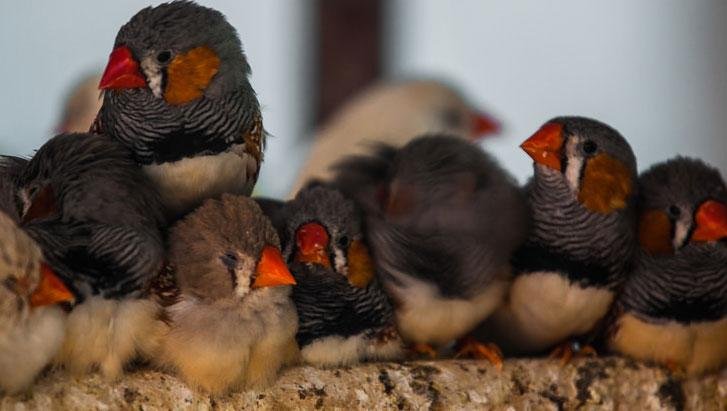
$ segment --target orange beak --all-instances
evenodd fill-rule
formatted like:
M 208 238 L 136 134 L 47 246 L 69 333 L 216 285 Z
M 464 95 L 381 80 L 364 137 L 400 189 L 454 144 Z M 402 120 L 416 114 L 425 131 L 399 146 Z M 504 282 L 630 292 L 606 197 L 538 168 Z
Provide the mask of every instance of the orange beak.
M 473 113 L 472 118 L 472 132 L 471 136 L 474 141 L 492 134 L 496 134 L 500 132 L 501 126 L 499 122 L 492 117 L 487 114 L 483 113 Z
M 557 123 L 547 123 L 540 128 L 536 133 L 519 146 L 537 163 L 559 171 L 561 170 L 561 163 L 560 159 L 563 142 L 562 133 L 562 125 Z
M 695 219 L 696 223 L 696 228 L 692 236 L 692 241 L 703 242 L 717 241 L 722 239 L 727 238 L 727 206 L 723 203 L 713 200 L 708 200 L 701 205 L 697 211 Z
M 361 240 L 354 240 L 350 245 L 347 254 L 348 266 L 349 264 L 348 279 L 350 284 L 355 287 L 364 288 L 369 285 L 375 274 L 374 265 L 367 247 Z
M 267 245 L 262 249 L 261 257 L 256 270 L 256 279 L 252 285 L 252 289 L 297 284 L 284 261 L 280 251 L 274 246 Z
M 296 261 L 302 263 L 318 264 L 328 268 L 332 267 L 327 250 L 329 242 L 329 236 L 324 227 L 317 223 L 307 223 L 300 227 L 296 233 L 296 244 L 298 250 L 295 257 Z
M 73 295 L 47 264 L 41 263 L 41 277 L 39 285 L 30 297 L 30 303 L 31 307 L 36 307 L 66 302 L 72 303 L 75 299 Z
M 99 89 L 105 90 L 108 89 L 128 89 L 146 87 L 146 80 L 139 69 L 139 64 L 134 58 L 129 48 L 125 46 L 120 46 L 113 50 L 99 84 Z

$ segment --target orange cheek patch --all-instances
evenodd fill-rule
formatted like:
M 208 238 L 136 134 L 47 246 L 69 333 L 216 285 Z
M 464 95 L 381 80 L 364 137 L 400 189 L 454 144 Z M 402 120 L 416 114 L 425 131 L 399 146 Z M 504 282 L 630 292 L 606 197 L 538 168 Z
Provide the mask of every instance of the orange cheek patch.
M 626 207 L 628 198 L 632 191 L 631 174 L 625 165 L 621 162 L 606 154 L 600 154 L 587 161 L 578 198 L 585 207 L 594 212 L 606 214 Z
M 220 60 L 216 53 L 206 46 L 201 46 L 177 55 L 167 68 L 167 84 L 165 90 L 164 97 L 168 104 L 177 105 L 188 103 L 201 97 L 214 76 L 219 70 Z
M 366 246 L 360 240 L 356 240 L 351 243 L 347 255 L 349 267 L 349 272 L 348 279 L 350 284 L 355 287 L 364 288 L 372 281 L 375 272 L 373 262 Z
M 658 210 L 651 210 L 642 214 L 639 221 L 639 241 L 642 248 L 646 251 L 653 255 L 666 254 L 672 254 L 674 250 L 671 240 L 672 223 L 665 212 Z

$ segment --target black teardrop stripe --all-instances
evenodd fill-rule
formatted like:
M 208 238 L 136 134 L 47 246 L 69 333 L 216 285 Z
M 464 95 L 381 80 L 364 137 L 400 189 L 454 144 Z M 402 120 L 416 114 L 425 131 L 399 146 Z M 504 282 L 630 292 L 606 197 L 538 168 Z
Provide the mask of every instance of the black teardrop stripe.
M 376 281 L 362 289 L 351 286 L 345 277 L 335 272 L 305 265 L 295 264 L 291 268 L 298 285 L 293 288 L 293 297 L 299 316 L 299 330 L 296 338 L 300 346 L 303 347 L 322 338 L 333 336 L 348 337 L 356 335 L 371 337 L 392 323 L 393 319 L 393 310 L 388 299 Z

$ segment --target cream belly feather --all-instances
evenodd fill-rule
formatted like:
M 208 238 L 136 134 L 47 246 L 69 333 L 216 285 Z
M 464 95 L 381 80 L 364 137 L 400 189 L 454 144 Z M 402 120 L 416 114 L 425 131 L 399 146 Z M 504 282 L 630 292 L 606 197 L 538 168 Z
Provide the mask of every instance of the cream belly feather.
M 538 352 L 549 348 L 570 337 L 585 334 L 606 314 L 613 300 L 613 292 L 593 287 L 582 288 L 555 272 L 538 272 L 520 276 L 514 280 L 506 303 L 496 311 L 486 325 L 488 334 L 494 336 L 495 342 L 516 352 Z
M 301 357 L 305 363 L 326 367 L 330 367 L 351 365 L 365 360 L 378 361 L 387 361 L 402 358 L 404 354 L 404 344 L 398 337 L 385 342 L 378 344 L 367 336 L 360 334 L 348 337 L 334 336 L 319 339 L 301 349 Z
M 189 211 L 197 207 L 207 198 L 216 198 L 225 193 L 250 195 L 255 182 L 253 174 L 257 172 L 258 165 L 255 159 L 242 151 L 243 145 L 235 146 L 229 151 L 214 155 L 201 156 L 183 159 L 175 162 L 143 166 L 144 171 L 156 185 L 167 208 L 173 213 L 177 214 Z
M 653 361 L 665 364 L 674 364 L 682 367 L 690 374 L 697 374 L 707 371 L 718 369 L 727 364 L 727 318 L 716 321 L 693 323 L 687 325 L 672 321 L 657 323 L 647 322 L 631 314 L 625 314 L 618 320 L 616 333 L 609 339 L 609 348 L 639 360 Z
M 21 391 L 31 385 L 36 376 L 51 362 L 63 343 L 66 315 L 60 307 L 40 307 L 32 311 L 24 324 L 16 326 L 11 332 L 0 336 L 0 391 L 7 393 L 15 393 Z
M 67 319 L 65 341 L 54 362 L 75 374 L 82 374 L 93 371 L 96 367 L 106 379 L 117 379 L 123 372 L 123 367 L 138 356 L 146 357 L 156 351 L 161 338 L 167 327 L 160 319 L 160 308 L 154 301 L 141 299 L 125 300 L 109 300 L 98 297 L 91 297 L 73 309 Z
M 454 299 L 442 297 L 436 287 L 402 273 L 393 274 L 401 282 L 402 286 L 390 284 L 388 288 L 400 305 L 396 311 L 396 319 L 400 334 L 407 342 L 425 343 L 441 347 L 471 331 L 475 326 L 489 316 L 502 301 L 505 295 L 509 282 L 504 280 L 496 280 L 481 293 L 469 299 Z

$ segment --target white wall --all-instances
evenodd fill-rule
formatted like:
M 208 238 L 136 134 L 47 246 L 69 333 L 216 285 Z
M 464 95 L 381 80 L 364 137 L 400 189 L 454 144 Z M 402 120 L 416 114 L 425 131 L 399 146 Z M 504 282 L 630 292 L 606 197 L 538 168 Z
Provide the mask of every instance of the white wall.
M 727 2 L 716 0 L 685 1 L 679 0 L 542 1 L 536 0 L 491 1 L 475 0 L 395 0 L 390 2 L 388 72 L 394 76 L 435 73 L 452 79 L 463 86 L 472 99 L 492 110 L 505 121 L 504 136 L 487 144 L 521 180 L 532 173 L 529 158 L 516 147 L 547 119 L 560 114 L 580 114 L 601 119 L 621 131 L 632 144 L 641 168 L 678 153 L 701 157 L 727 171 Z
M 61 109 L 62 98 L 77 77 L 92 70 L 102 70 L 112 46 L 118 28 L 142 7 L 162 1 L 140 0 L 110 1 L 77 0 L 73 1 L 0 1 L 0 128 L 0 153 L 29 155 L 48 138 Z M 288 166 L 284 160 L 293 139 L 301 135 L 308 124 L 309 100 L 309 49 L 308 7 L 305 2 L 294 0 L 220 0 L 200 2 L 222 11 L 239 32 L 253 70 L 252 81 L 262 103 L 266 129 L 276 137 L 269 140 L 261 186 L 265 191 L 282 191 L 288 183 L 276 178 L 275 171 L 283 175 Z

